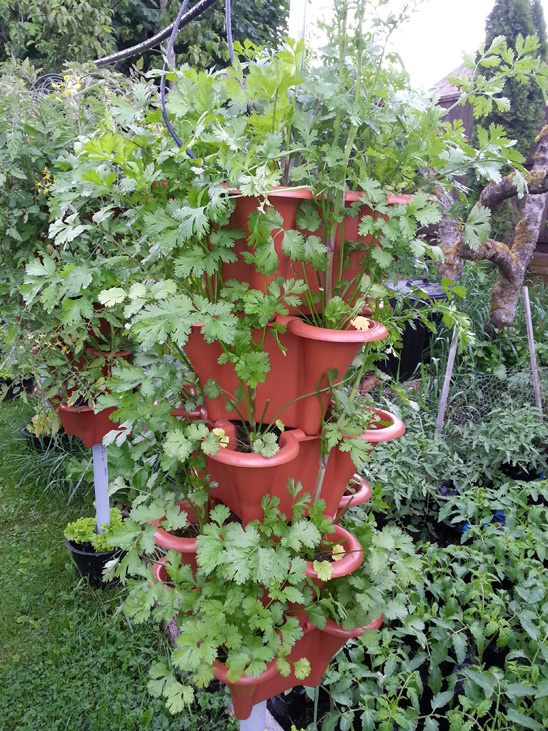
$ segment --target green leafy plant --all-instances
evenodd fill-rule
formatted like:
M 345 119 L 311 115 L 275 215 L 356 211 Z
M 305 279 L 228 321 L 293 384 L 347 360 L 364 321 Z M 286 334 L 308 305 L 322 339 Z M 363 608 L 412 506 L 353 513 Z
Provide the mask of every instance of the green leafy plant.
M 101 533 L 97 533 L 97 524 L 95 518 L 89 517 L 82 517 L 68 524 L 64 531 L 65 538 L 73 544 L 80 546 L 84 551 L 88 546 L 95 552 L 106 552 L 112 549 L 108 541 L 111 532 L 122 525 L 123 521 L 123 517 L 121 511 L 117 508 L 111 508 L 110 515 L 110 523 L 101 525 Z
M 317 589 L 305 573 L 308 558 L 319 578 L 327 581 L 333 572 L 327 560 L 314 560 L 315 551 L 321 546 L 328 547 L 334 561 L 344 555 L 344 545 L 326 544 L 324 536 L 331 533 L 333 521 L 324 517 L 322 500 L 307 506 L 309 494 L 300 494 L 300 486 L 288 487 L 294 499 L 294 517 L 290 525 L 277 507 L 278 499 L 265 497 L 262 502 L 265 513 L 264 521 L 255 521 L 245 526 L 228 520 L 229 510 L 219 504 L 210 512 L 210 520 L 197 540 L 197 571 L 194 577 L 189 566 L 180 566 L 177 552 L 168 551 L 163 567 L 166 583 L 151 582 L 147 570 L 131 554 L 154 547 L 144 535 L 135 543 L 131 521 L 112 533 L 110 544 L 132 549 L 120 565 L 119 573 L 125 573 L 128 566 L 144 578 L 133 583 L 123 609 L 134 621 L 142 621 L 148 617 L 174 619 L 180 633 L 169 664 L 164 661 L 153 667 L 150 688 L 154 694 L 163 695 L 174 713 L 194 696 L 191 686 L 181 684 L 177 678 L 181 669 L 190 670 L 192 684 L 203 687 L 212 679 L 214 659 L 226 665 L 230 679 L 236 681 L 244 675 L 257 677 L 274 659 L 281 674 L 287 675 L 291 668 L 286 658 L 294 644 L 303 635 L 295 609 L 304 608 L 312 621 L 322 627 L 329 616 L 355 629 L 354 620 L 371 620 L 373 612 L 380 611 L 379 600 L 384 590 L 391 591 L 399 581 L 403 587 L 414 575 L 416 564 L 411 547 L 396 529 L 372 538 L 373 526 L 364 524 L 363 539 L 368 551 L 368 567 L 353 585 L 339 583 L 332 593 L 322 589 L 317 600 Z M 305 679 L 309 671 L 309 662 L 303 657 L 293 666 L 297 677 Z M 399 559 L 408 572 L 396 578 Z M 391 566 L 380 568 L 388 554 L 392 555 Z M 138 509 L 137 521 L 150 515 Z M 395 601 L 390 611 L 398 612 Z M 369 594 L 366 586 L 370 574 Z M 350 601 L 350 592 L 357 595 Z
M 55 437 L 62 428 L 62 425 L 58 415 L 53 409 L 46 409 L 44 408 L 32 417 L 31 421 L 26 426 L 28 432 L 38 437 L 45 436 Z
M 163 129 L 154 89 L 139 81 L 126 98 L 111 95 L 108 118 L 60 161 L 50 193 L 52 247 L 63 254 L 60 267 L 47 252 L 27 266 L 26 299 L 32 310 L 45 309 L 45 321 L 54 322 L 56 302 L 63 303 L 58 317 L 62 332 L 82 344 L 86 328 L 102 316 L 130 326 L 125 328 L 144 350 L 171 355 L 192 371 L 185 350 L 191 328 L 199 325 L 205 341 L 221 345 L 221 361 L 234 369 L 239 384 L 236 393 L 222 393 L 233 412 L 241 401 L 246 405 L 249 437 L 254 449 L 265 456 L 275 454 L 274 422 L 284 420 L 283 411 L 267 425 L 254 408 L 256 389 L 266 379 L 272 365 L 264 347 L 267 325 L 278 340 L 285 326 L 271 319 L 295 311 L 315 326 L 343 329 L 354 327 L 367 300 L 387 295 L 381 283 L 387 271 L 406 270 L 426 255 L 435 258 L 440 253 L 417 238 L 417 228 L 438 221 L 441 212 L 432 192 L 437 186 L 458 187 L 457 174 L 476 165 L 482 174 L 496 178 L 500 165 L 511 162 L 521 176 L 520 162 L 501 130 L 493 129 L 481 138 L 478 150 L 466 144 L 459 128 L 441 124 L 442 109 L 411 91 L 405 75 L 396 68 L 387 49 L 390 37 L 406 15 L 380 13 L 375 33 L 363 34 L 368 15 L 379 8 L 360 0 L 351 14 L 353 3 L 338 2 L 335 27 L 329 29 L 321 65 L 304 61 L 302 44 L 289 44 L 275 54 L 259 50 L 250 43 L 238 46 L 234 66 L 226 73 L 203 74 L 187 66 L 168 75 L 176 83 L 167 103 L 176 131 L 195 157 L 180 165 L 181 155 Z M 501 41 L 483 51 L 473 82 L 462 82 L 463 101 L 471 100 L 479 114 L 502 95 L 502 80 L 486 82 L 480 68 L 504 60 L 504 78 L 524 74 L 545 82 L 539 64 L 530 59 L 529 41 L 512 59 Z M 267 196 L 279 183 L 305 189 L 305 199 L 290 229 Z M 243 222 L 249 230 L 244 251 L 240 252 L 243 232 L 231 223 L 235 205 L 252 194 L 258 196 L 257 206 Z M 224 270 L 240 257 L 265 284 L 251 286 L 228 278 Z M 464 223 L 470 242 L 485 235 L 487 221 L 480 215 Z M 68 269 L 86 292 L 80 301 L 66 286 Z M 371 348 L 359 375 L 373 366 L 379 352 Z M 356 240 L 345 241 L 344 230 L 348 222 L 356 222 Z M 281 257 L 289 262 L 289 275 L 276 276 Z M 99 254 L 95 272 L 86 258 L 90 249 Z M 197 384 L 210 395 L 218 392 L 218 383 Z M 68 387 L 76 403 L 78 389 L 74 383 Z M 413 198 L 387 198 L 409 192 Z M 83 400 L 96 402 L 89 389 Z M 170 433 L 169 444 L 180 438 Z M 339 62 L 346 55 L 353 63 Z

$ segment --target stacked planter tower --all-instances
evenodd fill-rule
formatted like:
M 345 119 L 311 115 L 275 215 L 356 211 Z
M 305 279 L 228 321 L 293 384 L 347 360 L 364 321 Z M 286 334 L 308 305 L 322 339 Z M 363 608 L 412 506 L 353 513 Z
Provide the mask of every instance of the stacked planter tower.
M 205 407 L 199 415 L 211 428 L 226 434 L 227 443 L 218 452 L 207 456 L 207 471 L 216 484 L 215 499 L 230 508 L 244 526 L 265 516 L 260 502 L 266 495 L 280 499 L 279 508 L 291 522 L 293 507 L 287 487 L 290 480 L 301 483 L 310 500 L 321 497 L 325 502 L 325 515 L 334 518 L 350 501 L 353 507 L 365 502 L 372 496 L 366 481 L 355 473 L 355 466 L 348 452 L 336 447 L 325 455 L 322 439 L 322 428 L 331 407 L 333 388 L 340 383 L 365 344 L 385 339 L 388 334 L 386 326 L 361 316 L 361 327 L 336 330 L 310 325 L 298 314 L 276 316 L 270 326 L 281 325 L 274 338 L 268 327 L 264 345 L 271 367 L 265 381 L 257 388 L 253 415 L 242 400 L 236 403 L 237 408 L 227 415 L 225 394 L 235 403 L 239 381 L 231 362 L 222 362 L 222 349 L 218 341 L 208 342 L 199 324 L 193 327 L 185 351 L 201 385 L 214 380 L 221 395 L 215 398 L 205 398 Z M 350 637 L 359 637 L 367 629 L 377 629 L 383 620 L 379 607 L 379 617 L 368 626 L 357 627 L 349 633 L 330 620 L 324 629 L 315 628 L 304 611 L 299 618 L 303 636 L 294 646 L 287 660 L 294 662 L 304 657 L 311 661 L 312 671 L 306 680 L 298 680 L 292 671 L 288 677 L 282 677 L 273 660 L 260 677 L 245 677 L 230 683 L 224 664 L 215 664 L 215 677 L 229 685 L 236 716 L 241 720 L 249 719 L 254 708 L 272 696 L 299 685 L 317 686 L 332 658 Z M 266 425 L 280 417 L 284 428 L 279 438 L 279 451 L 272 457 L 241 451 L 237 434 L 239 419 Z M 404 434 L 404 426 L 400 419 L 384 410 L 370 408 L 370 426 L 359 437 L 371 451 L 377 443 L 394 439 Z M 335 541 L 344 545 L 345 557 L 333 564 L 333 577 L 348 575 L 357 569 L 363 561 L 363 550 L 358 540 L 341 526 L 335 525 Z M 156 544 L 165 549 L 177 549 L 181 554 L 181 561 L 196 570 L 195 550 L 192 539 L 174 537 L 161 528 L 161 521 L 157 521 Z M 262 283 L 254 267 L 244 262 L 242 245 L 230 276 L 264 292 L 267 285 L 263 276 Z M 283 203 L 282 214 L 287 219 L 288 200 L 293 207 L 292 221 L 302 196 L 277 191 L 268 202 L 276 207 L 280 199 Z M 258 205 L 256 199 L 238 198 L 235 216 L 245 216 Z M 155 578 L 160 581 L 167 580 L 162 562 L 155 564 Z M 309 563 L 306 575 L 320 588 L 322 583 Z M 360 487 L 352 499 L 344 495 L 350 482 Z M 280 250 L 278 254 L 281 268 L 290 266 Z M 189 505 L 181 504 L 182 509 L 189 510 Z

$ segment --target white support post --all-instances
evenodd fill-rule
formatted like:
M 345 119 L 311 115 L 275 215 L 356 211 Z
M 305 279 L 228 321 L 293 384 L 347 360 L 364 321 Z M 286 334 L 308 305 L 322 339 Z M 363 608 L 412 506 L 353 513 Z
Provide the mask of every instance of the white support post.
M 537 362 L 532 320 L 528 287 L 529 286 L 523 285 L 523 298 L 529 348 L 535 400 L 539 415 L 540 421 L 543 421 L 543 410 L 539 376 Z
M 101 524 L 110 524 L 110 511 L 108 491 L 108 476 L 107 448 L 101 443 L 96 443 L 92 447 L 96 512 L 97 532 L 102 534 Z
M 289 37 L 298 40 L 302 39 L 305 35 L 306 23 L 306 10 L 307 0 L 291 0 L 290 5 L 288 28 Z
M 245 720 L 240 722 L 240 731 L 265 731 L 267 701 L 258 704 L 253 707 L 250 717 Z

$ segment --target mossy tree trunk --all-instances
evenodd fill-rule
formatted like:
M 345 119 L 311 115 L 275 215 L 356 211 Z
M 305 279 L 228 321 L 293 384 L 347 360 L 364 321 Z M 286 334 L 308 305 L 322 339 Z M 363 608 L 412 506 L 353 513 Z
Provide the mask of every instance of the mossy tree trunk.
M 498 279 L 491 293 L 489 316 L 486 326 L 486 331 L 505 328 L 512 324 L 515 317 L 519 296 L 527 268 L 532 258 L 538 239 L 543 216 L 548 188 L 548 125 L 538 135 L 533 167 L 530 173 L 529 188 L 519 219 L 509 243 L 488 239 L 475 250 L 464 243 L 462 221 L 444 216 L 439 228 L 440 244 L 446 258 L 439 266 L 440 274 L 457 280 L 461 272 L 464 260 L 475 261 L 490 260 L 498 272 Z M 512 174 L 497 183 L 490 183 L 482 192 L 476 205 L 489 208 L 493 216 L 504 201 L 517 196 Z M 449 208 L 449 201 L 444 202 Z

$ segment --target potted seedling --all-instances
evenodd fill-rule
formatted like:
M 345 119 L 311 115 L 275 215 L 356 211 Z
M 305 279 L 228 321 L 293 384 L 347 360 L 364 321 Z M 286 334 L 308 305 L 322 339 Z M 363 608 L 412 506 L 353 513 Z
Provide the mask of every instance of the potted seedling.
M 105 585 L 102 578 L 106 564 L 120 552 L 108 543 L 109 533 L 116 528 L 122 525 L 123 519 L 121 511 L 117 508 L 112 508 L 110 512 L 110 524 L 102 524 L 99 531 L 97 526 L 96 519 L 92 517 L 82 517 L 68 524 L 64 531 L 64 543 L 69 550 L 79 571 L 89 582 L 92 587 L 101 587 Z
M 122 256 L 115 260 L 98 255 L 92 265 L 82 261 L 79 249 L 87 243 L 84 230 L 74 251 L 66 253 L 61 261 L 45 252 L 27 265 L 24 292 L 27 304 L 34 314 L 35 329 L 31 336 L 33 367 L 36 377 L 41 379 L 43 391 L 57 409 L 66 432 L 81 437 L 88 448 L 100 442 L 105 434 L 116 426 L 109 418 L 114 409 L 96 413 L 96 402 L 99 395 L 107 390 L 106 382 L 121 359 L 132 359 L 130 344 L 123 323 L 122 311 L 112 307 L 104 311 L 97 296 L 107 282 L 127 275 L 127 264 Z

